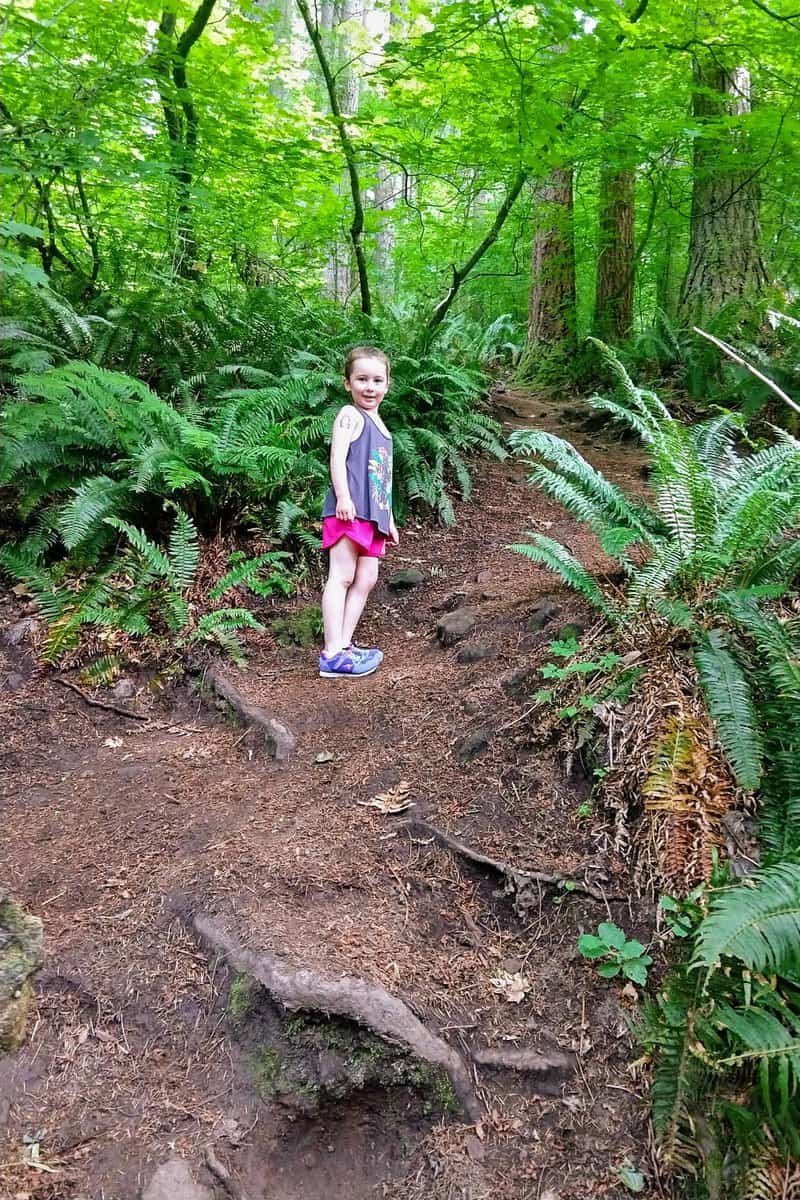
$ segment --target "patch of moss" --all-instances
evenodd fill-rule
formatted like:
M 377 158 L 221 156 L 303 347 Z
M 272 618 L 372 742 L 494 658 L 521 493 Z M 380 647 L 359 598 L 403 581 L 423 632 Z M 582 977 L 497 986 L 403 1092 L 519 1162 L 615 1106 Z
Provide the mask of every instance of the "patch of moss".
M 299 609 L 287 617 L 276 619 L 270 623 L 269 628 L 271 634 L 281 646 L 297 645 L 306 648 L 313 646 L 320 640 L 323 632 L 322 612 L 318 605 L 311 605 Z
M 281 1058 L 277 1051 L 271 1046 L 261 1046 L 252 1059 L 252 1069 L 254 1082 L 259 1095 L 266 1100 L 273 1099 L 280 1090 L 283 1076 L 283 1068 Z
M 228 1011 L 232 1020 L 237 1023 L 243 1021 L 254 1006 L 255 997 L 254 993 L 255 987 L 251 978 L 245 974 L 239 974 L 234 977 L 230 987 L 228 1002 Z

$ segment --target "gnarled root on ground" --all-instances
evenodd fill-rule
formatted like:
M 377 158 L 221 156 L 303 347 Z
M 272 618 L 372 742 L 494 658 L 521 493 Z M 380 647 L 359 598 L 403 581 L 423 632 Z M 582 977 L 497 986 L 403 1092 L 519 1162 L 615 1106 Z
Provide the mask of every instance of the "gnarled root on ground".
M 226 676 L 219 664 L 212 663 L 204 671 L 203 684 L 230 707 L 248 731 L 251 756 L 260 749 L 265 749 L 270 756 L 280 763 L 288 760 L 294 750 L 296 738 L 288 728 L 265 711 L 261 706 L 251 703 Z
M 487 856 L 464 843 L 437 827 L 417 818 L 404 822 L 404 827 L 412 834 L 418 834 L 434 840 L 442 846 L 465 858 L 502 876 L 507 880 L 509 891 L 513 893 L 518 907 L 526 908 L 525 895 L 533 884 L 561 887 L 569 884 L 568 890 L 580 892 L 600 901 L 623 898 L 617 894 L 605 891 L 586 882 L 579 882 L 572 874 L 559 872 L 525 871 Z
M 475 1092 L 469 1067 L 462 1057 L 441 1038 L 430 1031 L 401 999 L 391 994 L 381 986 L 356 977 L 330 974 L 311 968 L 293 966 L 285 960 L 268 952 L 255 952 L 245 948 L 215 921 L 206 915 L 197 914 L 193 922 L 194 930 L 202 942 L 211 950 L 224 957 L 235 971 L 248 974 L 288 1010 L 311 1010 L 345 1017 L 357 1022 L 389 1041 L 406 1047 L 417 1057 L 445 1071 L 463 1108 L 471 1120 L 476 1122 L 483 1116 L 483 1108 Z

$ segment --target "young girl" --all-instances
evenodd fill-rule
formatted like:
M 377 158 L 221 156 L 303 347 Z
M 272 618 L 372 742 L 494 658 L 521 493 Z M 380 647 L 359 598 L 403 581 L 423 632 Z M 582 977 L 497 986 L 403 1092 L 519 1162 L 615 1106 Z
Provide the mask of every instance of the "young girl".
M 377 412 L 390 384 L 390 363 L 383 351 L 360 345 L 349 352 L 344 367 L 344 385 L 353 400 L 338 412 L 333 428 L 330 461 L 332 483 L 323 505 L 322 546 L 330 551 L 329 573 L 322 600 L 325 646 L 319 657 L 319 674 L 324 677 L 369 675 L 378 668 L 383 656 L 380 650 L 355 648 L 351 640 L 368 597 L 378 578 L 379 559 L 384 556 L 387 537 L 396 545 L 399 537 L 392 513 L 392 438 Z

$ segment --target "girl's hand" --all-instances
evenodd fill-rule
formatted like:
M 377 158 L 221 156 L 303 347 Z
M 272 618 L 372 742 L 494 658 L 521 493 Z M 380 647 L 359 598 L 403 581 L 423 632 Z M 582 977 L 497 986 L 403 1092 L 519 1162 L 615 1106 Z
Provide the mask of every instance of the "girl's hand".
M 342 521 L 350 521 L 355 520 L 356 512 L 354 503 L 349 495 L 347 497 L 340 499 L 337 496 L 336 513 L 336 517 Z
M 395 545 L 399 545 L 399 533 L 397 529 L 396 524 L 392 518 L 390 525 L 389 535 L 391 542 Z

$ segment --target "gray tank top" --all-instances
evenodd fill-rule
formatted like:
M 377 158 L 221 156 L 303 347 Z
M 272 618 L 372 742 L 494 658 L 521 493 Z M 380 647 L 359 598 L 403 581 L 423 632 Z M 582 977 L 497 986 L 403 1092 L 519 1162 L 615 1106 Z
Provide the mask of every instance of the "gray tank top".
M 393 460 L 392 437 L 384 434 L 367 414 L 363 414 L 364 425 L 360 435 L 349 444 L 346 464 L 348 485 L 358 518 L 374 522 L 380 532 L 388 536 L 392 512 L 392 472 Z M 331 485 L 325 499 L 322 512 L 323 518 L 336 515 L 336 494 Z

